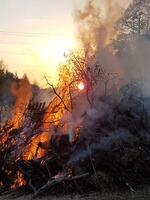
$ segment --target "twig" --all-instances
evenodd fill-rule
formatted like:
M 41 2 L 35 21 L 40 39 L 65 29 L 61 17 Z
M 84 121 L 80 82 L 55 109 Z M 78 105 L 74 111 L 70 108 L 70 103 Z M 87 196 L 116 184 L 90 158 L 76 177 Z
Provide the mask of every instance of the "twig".
M 71 113 L 71 112 L 67 107 L 63 99 L 62 98 L 57 92 L 54 86 L 51 84 L 49 82 L 46 76 L 45 77 L 46 81 L 48 85 L 51 85 L 50 86 L 53 90 L 56 96 L 60 99 L 63 104 L 65 109 L 69 112 Z

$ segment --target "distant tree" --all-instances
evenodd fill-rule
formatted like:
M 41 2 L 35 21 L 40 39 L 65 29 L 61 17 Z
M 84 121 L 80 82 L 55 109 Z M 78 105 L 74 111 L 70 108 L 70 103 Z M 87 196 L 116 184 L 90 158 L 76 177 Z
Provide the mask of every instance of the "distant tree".
M 3 60 L 0 60 L 0 105 L 4 106 L 9 104 L 13 103 L 14 98 L 13 97 L 11 93 L 11 86 L 14 81 L 18 82 L 19 78 L 18 78 L 17 74 L 13 74 L 13 73 L 8 71 L 7 68 L 7 67 Z
M 141 38 L 150 39 L 150 1 L 148 0 L 133 0 L 132 2 L 124 12 L 120 19 L 118 20 L 116 24 L 117 36 L 113 41 L 112 45 L 114 49 L 118 55 L 123 54 L 129 51 L 130 46 L 131 48 L 132 41 Z
M 140 34 L 144 35 L 146 34 L 150 34 L 150 1 L 148 0 L 133 0 L 133 1 L 125 11 L 123 15 L 119 21 L 118 20 L 118 24 L 119 32 L 126 34 Z

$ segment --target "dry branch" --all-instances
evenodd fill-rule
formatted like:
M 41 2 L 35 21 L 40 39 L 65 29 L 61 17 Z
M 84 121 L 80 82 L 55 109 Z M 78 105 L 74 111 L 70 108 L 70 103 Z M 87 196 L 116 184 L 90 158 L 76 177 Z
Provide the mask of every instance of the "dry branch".
M 59 177 L 52 180 L 49 180 L 47 183 L 34 193 L 33 198 L 35 198 L 45 192 L 46 192 L 52 187 L 56 185 L 65 181 L 71 181 L 80 179 L 85 178 L 89 176 L 89 173 L 85 173 L 85 174 L 74 176 L 73 177 L 67 174 L 64 175 Z
M 48 85 L 52 88 L 54 93 L 61 101 L 64 106 L 65 110 L 66 109 L 69 113 L 70 111 L 67 107 L 63 99 L 57 92 L 55 88 L 52 84 L 50 84 L 46 76 L 45 77 L 46 81 Z

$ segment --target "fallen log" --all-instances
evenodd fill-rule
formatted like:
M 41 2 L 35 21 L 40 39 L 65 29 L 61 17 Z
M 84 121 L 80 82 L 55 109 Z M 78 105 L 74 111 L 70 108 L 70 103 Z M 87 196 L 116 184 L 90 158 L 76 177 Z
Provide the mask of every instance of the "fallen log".
M 48 184 L 46 184 L 36 191 L 32 197 L 32 199 L 33 199 L 37 197 L 48 190 L 52 187 L 56 185 L 65 181 L 71 181 L 80 179 L 85 178 L 89 176 L 89 173 L 85 173 L 85 174 L 78 175 L 76 176 L 72 176 L 67 174 L 60 176 L 59 177 L 52 180 L 50 180 L 46 183 Z

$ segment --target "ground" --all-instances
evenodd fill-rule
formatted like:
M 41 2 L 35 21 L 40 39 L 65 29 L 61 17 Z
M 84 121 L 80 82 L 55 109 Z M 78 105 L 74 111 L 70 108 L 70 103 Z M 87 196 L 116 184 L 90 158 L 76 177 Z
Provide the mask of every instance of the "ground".
M 131 192 L 121 193 L 99 194 L 95 193 L 88 195 L 81 196 L 77 195 L 71 196 L 57 196 L 59 197 L 53 196 L 48 196 L 40 198 L 35 199 L 38 200 L 150 200 L 150 188 L 149 188 L 139 191 L 134 192 L 136 193 Z M 13 199 L 14 200 L 31 200 L 31 195 L 24 196 L 18 197 L 13 196 L 15 195 L 10 194 L 8 195 L 0 196 L 0 200 L 9 200 Z

